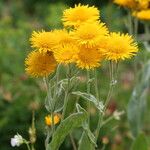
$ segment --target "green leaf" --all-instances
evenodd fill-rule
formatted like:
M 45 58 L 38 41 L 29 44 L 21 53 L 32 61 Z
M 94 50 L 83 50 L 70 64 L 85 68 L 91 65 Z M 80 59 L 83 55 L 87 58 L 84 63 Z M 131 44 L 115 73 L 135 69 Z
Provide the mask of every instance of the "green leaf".
M 136 137 L 140 132 L 142 128 L 144 121 L 144 116 L 147 105 L 147 100 L 148 90 L 150 83 L 150 61 L 147 63 L 146 63 L 142 71 L 140 82 L 138 82 L 132 93 L 130 100 L 128 104 L 127 113 L 128 114 L 128 118 L 130 125 L 133 136 L 135 136 Z
M 79 142 L 79 146 L 78 150 L 95 150 L 94 145 L 91 143 L 89 138 L 85 131 L 84 131 Z
M 48 112 L 51 112 L 52 108 L 51 103 L 53 100 L 52 98 L 48 99 L 48 96 L 46 96 L 45 101 L 45 107 Z M 50 101 L 51 101 L 51 102 L 50 103 Z
M 142 132 L 135 140 L 133 143 L 132 148 L 131 146 L 131 150 L 148 150 L 148 146 L 146 138 L 144 134 Z
M 65 90 L 67 86 L 68 82 L 68 79 L 66 78 L 61 80 L 60 80 L 58 84 L 59 84 L 61 89 Z M 74 76 L 70 78 L 70 81 L 71 85 L 70 86 L 72 87 L 77 83 L 78 79 L 76 76 Z
M 90 143 L 95 147 L 97 147 L 96 140 L 95 136 L 93 134 L 89 128 L 87 122 L 85 127 L 85 124 L 83 127 L 87 136 L 88 136 L 89 140 Z
M 84 135 L 88 137 L 88 142 L 89 142 L 89 145 L 92 145 L 90 147 L 93 147 L 94 148 L 94 147 L 97 147 L 97 145 L 96 145 L 96 140 L 95 137 L 92 132 L 90 131 L 90 129 L 89 129 L 89 125 L 87 124 L 87 122 L 83 122 L 82 126 L 86 135 Z M 79 113 L 80 111 L 84 111 L 84 109 L 79 104 L 76 104 L 77 110 Z M 85 137 L 83 138 L 84 141 L 84 138 L 87 138 Z M 81 143 L 82 143 L 82 140 L 81 140 Z M 82 139 L 82 138 L 81 138 Z
M 75 128 L 82 126 L 82 123 L 87 120 L 88 116 L 86 111 L 82 108 L 82 113 L 81 111 L 77 113 L 75 113 L 71 115 L 64 120 L 63 120 L 59 126 L 56 130 L 54 134 L 51 142 L 48 146 L 48 149 L 46 150 L 58 150 L 60 146 L 63 142 L 66 136 Z M 81 105 L 80 108 L 81 110 Z M 78 106 L 79 108 L 79 105 Z
M 77 92 L 73 92 L 71 93 L 79 96 L 80 96 L 84 99 L 92 102 L 100 112 L 103 112 L 104 106 L 102 102 L 96 99 L 96 97 L 94 95 L 85 93 L 84 92 L 76 91 Z

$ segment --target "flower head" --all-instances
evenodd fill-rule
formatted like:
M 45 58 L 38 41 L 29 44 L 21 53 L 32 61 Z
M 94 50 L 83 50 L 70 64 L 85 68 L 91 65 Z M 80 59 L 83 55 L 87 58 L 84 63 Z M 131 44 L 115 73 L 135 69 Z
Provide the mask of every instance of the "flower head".
M 43 77 L 47 76 L 53 72 L 54 72 L 55 69 L 57 64 L 56 65 L 56 60 L 54 58 L 52 53 L 51 52 L 47 53 L 44 54 L 39 52 L 40 51 L 34 51 L 30 53 L 29 54 L 26 59 L 25 61 L 26 69 L 25 69 L 27 73 L 28 74 L 34 77 Z
M 103 39 L 107 34 L 108 36 L 108 30 L 105 25 L 104 23 L 99 23 L 97 22 L 89 23 L 88 22 L 83 24 L 72 33 L 73 35 L 73 37 L 76 42 L 79 46 L 84 46 L 88 48 L 90 48 L 98 46 L 99 44 Z
M 146 9 L 148 10 L 142 10 L 138 12 L 134 13 L 134 16 L 141 20 L 147 21 L 150 20 L 150 9 Z
M 53 33 L 55 35 L 55 39 L 58 39 L 54 41 L 56 42 L 55 43 L 53 48 L 53 52 L 55 52 L 55 50 L 57 50 L 61 47 L 66 46 L 64 45 L 74 44 L 74 41 L 70 34 L 71 33 L 64 29 L 60 30 L 54 30 Z
M 47 126 L 51 126 L 52 124 L 52 117 L 49 115 L 48 114 L 45 118 L 45 123 Z M 60 115 L 56 114 L 54 116 L 54 125 L 59 123 L 60 121 Z
M 137 47 L 137 43 L 135 43 L 132 37 L 127 34 L 114 33 L 110 33 L 110 34 L 107 39 L 107 44 L 105 48 L 100 50 L 103 52 L 101 53 L 105 55 L 106 59 L 115 61 L 122 60 L 127 59 L 125 58 L 130 58 L 137 53 L 138 49 Z
M 12 138 L 11 139 L 11 146 L 13 147 L 17 146 L 18 147 L 22 144 L 23 144 L 24 141 L 21 135 L 18 134 L 16 135 Z
M 59 45 L 63 45 L 67 44 L 71 42 L 73 42 L 73 40 L 70 34 L 67 30 L 63 29 L 64 30 L 54 30 L 53 33 L 53 35 L 54 33 L 57 38 L 57 44 Z
M 137 1 L 138 5 L 138 9 L 142 10 L 143 9 L 147 9 L 149 6 L 150 0 L 139 0 Z
M 41 52 L 45 52 L 44 53 L 49 51 L 53 51 L 53 47 L 54 47 L 57 40 L 55 34 L 54 36 L 53 32 L 45 32 L 47 31 L 35 32 L 35 30 L 32 34 L 31 38 L 30 39 L 32 47 L 35 48 Z
M 77 27 L 83 23 L 87 21 L 91 22 L 92 21 L 97 21 L 99 18 L 99 10 L 93 6 L 91 7 L 87 6 L 89 5 L 83 5 L 80 4 L 76 5 L 74 6 L 76 7 L 67 9 L 63 12 L 63 16 L 62 20 L 64 24 L 64 26 L 72 26 Z
M 136 1 L 134 0 L 114 0 L 114 4 L 115 3 L 122 6 L 132 8 L 136 8 Z
M 68 64 L 69 63 L 73 63 L 75 60 L 75 56 L 79 50 L 78 51 L 78 47 L 74 44 L 64 44 L 66 45 L 62 45 L 57 48 L 54 53 L 54 56 L 58 63 Z
M 79 68 L 86 69 L 92 69 L 100 66 L 100 62 L 102 61 L 103 57 L 98 49 L 94 48 L 87 48 L 83 46 L 81 47 L 80 47 L 79 51 L 76 56 L 76 63 Z

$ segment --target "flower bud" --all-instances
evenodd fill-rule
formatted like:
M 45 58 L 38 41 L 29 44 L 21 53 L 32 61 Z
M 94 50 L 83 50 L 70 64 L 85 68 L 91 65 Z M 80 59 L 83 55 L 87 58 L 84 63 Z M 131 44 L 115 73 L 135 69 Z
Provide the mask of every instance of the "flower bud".
M 102 143 L 104 144 L 108 144 L 109 142 L 109 138 L 105 136 L 102 138 Z
M 45 123 L 47 126 L 51 126 L 52 124 L 52 117 L 49 115 L 48 114 L 45 118 Z M 60 121 L 60 115 L 59 114 L 55 114 L 54 117 L 54 125 L 59 123 Z

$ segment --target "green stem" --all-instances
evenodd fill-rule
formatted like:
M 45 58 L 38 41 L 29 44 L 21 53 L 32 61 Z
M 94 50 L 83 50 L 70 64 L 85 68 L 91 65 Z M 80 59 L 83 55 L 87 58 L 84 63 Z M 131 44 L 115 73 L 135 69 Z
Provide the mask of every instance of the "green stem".
M 90 91 L 90 72 L 91 71 L 87 70 L 87 92 L 89 95 Z
M 149 38 L 150 34 L 150 30 L 149 26 L 150 28 L 149 24 L 145 24 L 145 33 L 147 38 L 146 45 L 147 45 L 146 48 L 149 53 L 150 49 L 150 42 L 149 44 L 150 40 Z M 146 54 L 147 58 L 146 56 L 146 62 L 148 60 L 148 56 Z
M 73 148 L 73 150 L 77 150 L 77 147 L 73 137 L 71 133 L 69 134 L 70 138 Z
M 71 72 L 70 68 L 71 70 L 70 65 L 68 65 L 67 68 L 67 78 L 68 82 L 65 94 L 64 102 L 64 106 L 62 114 L 62 121 L 65 117 L 65 112 L 66 114 L 67 106 L 69 97 L 70 83 L 71 76 Z
M 150 41 L 149 37 L 150 35 L 150 31 L 149 24 L 144 23 L 146 24 L 144 25 L 145 35 L 147 39 L 144 43 L 145 45 L 146 50 L 149 52 L 150 46 L 149 41 Z M 148 58 L 147 52 L 145 56 L 144 59 L 145 57 L 144 61 L 147 62 Z
M 33 143 L 31 146 L 31 150 L 35 150 Z
M 150 33 L 149 25 L 147 24 L 146 23 L 144 27 L 145 29 L 145 33 L 146 37 L 149 37 Z M 148 41 L 147 40 L 147 42 L 148 42 Z
M 134 35 L 135 39 L 137 39 L 138 33 L 138 19 L 136 18 L 134 18 Z
M 96 99 L 99 100 L 100 100 L 98 86 L 98 82 L 97 75 L 97 71 L 95 68 L 94 72 L 95 80 L 95 87 Z M 96 136 L 95 134 L 96 139 L 96 141 L 99 135 L 100 128 L 102 119 L 102 115 L 100 111 L 99 110 L 99 115 L 98 124 L 96 130 Z
M 111 98 L 112 93 L 113 91 L 113 87 L 115 86 L 111 85 L 110 84 L 109 90 L 106 101 L 105 102 L 104 109 L 104 113 L 106 110 L 108 105 Z
M 109 69 L 110 71 L 110 84 L 108 94 L 105 102 L 104 107 L 103 113 L 100 113 L 97 127 L 96 131 L 96 135 L 95 138 L 96 136 L 96 141 L 97 141 L 101 127 L 103 123 L 103 117 L 104 117 L 107 106 L 111 98 L 112 92 L 113 92 L 114 82 L 115 82 L 113 74 L 114 74 L 114 66 L 112 61 L 110 61 Z
M 46 86 L 47 92 L 47 96 L 50 108 L 50 110 L 51 112 L 53 108 L 52 101 L 51 102 L 52 98 L 51 87 L 49 84 L 50 84 L 48 78 L 49 77 L 45 77 L 44 79 Z
M 36 137 L 36 132 L 35 123 L 35 112 L 33 110 L 32 115 L 32 130 L 35 131 L 35 133 L 34 133 Z M 34 143 L 31 143 L 31 150 L 35 150 L 34 145 Z
M 134 37 L 136 41 L 138 38 L 138 19 L 136 18 L 133 19 L 134 23 Z M 137 66 L 138 62 L 138 56 L 135 56 L 134 58 L 134 62 L 133 66 L 134 64 L 134 70 L 136 74 L 138 70 Z
M 99 113 L 99 118 L 97 127 L 96 132 L 96 136 L 95 134 L 96 141 L 97 141 L 101 127 L 101 123 L 103 119 L 103 117 L 101 113 Z
M 54 97 L 53 95 L 55 101 L 54 102 L 54 109 L 56 105 L 58 100 L 57 97 L 57 93 L 59 89 L 58 90 L 59 86 L 58 88 L 59 80 L 59 73 L 60 65 L 62 64 L 58 64 L 56 72 L 56 78 L 55 76 L 56 82 L 54 85 L 54 95 L 53 93 Z
M 105 150 L 106 146 L 105 144 L 104 144 L 101 150 Z
M 109 122 L 114 119 L 114 116 L 112 116 L 110 117 L 104 121 L 103 122 L 101 125 L 101 127 L 108 123 Z
M 133 12 L 129 11 L 128 12 L 128 24 L 129 22 L 128 27 L 128 31 L 131 36 L 133 33 L 133 26 L 132 17 L 131 13 Z
M 95 81 L 95 92 L 97 100 L 100 100 L 99 94 L 98 83 L 97 72 L 96 68 L 94 71 Z
M 49 140 L 51 136 L 50 131 L 48 126 L 47 129 L 47 136 L 45 142 L 45 146 L 46 150 L 47 150 L 49 142 Z
M 52 120 L 52 126 L 51 124 L 52 132 L 52 136 L 55 130 L 54 119 L 54 115 L 53 111 L 54 107 L 53 106 L 52 99 L 51 86 L 49 82 L 48 77 L 45 77 L 45 79 L 47 90 L 47 95 L 49 104 L 51 108 L 50 108 Z
M 51 125 L 52 129 L 52 137 L 53 135 L 55 131 L 55 130 L 54 117 L 54 113 L 52 111 L 51 115 L 52 119 L 52 127 Z
M 25 143 L 27 147 L 28 150 L 32 150 L 31 149 L 29 145 L 29 142 L 26 141 Z
M 104 113 L 105 113 L 107 106 L 111 98 L 114 86 L 115 82 L 116 82 L 114 78 L 114 65 L 112 61 L 110 61 L 110 82 L 109 91 L 105 102 L 104 109 Z
M 87 70 L 87 94 L 90 94 L 90 72 L 91 71 Z M 88 101 L 88 116 L 89 116 L 88 121 L 89 127 L 90 125 L 90 104 L 91 106 L 90 101 Z

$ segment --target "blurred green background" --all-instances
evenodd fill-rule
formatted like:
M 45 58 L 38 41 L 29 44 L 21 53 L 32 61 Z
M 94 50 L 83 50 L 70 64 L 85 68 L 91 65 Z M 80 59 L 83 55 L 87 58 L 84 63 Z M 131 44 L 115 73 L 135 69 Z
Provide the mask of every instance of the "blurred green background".
M 28 138 L 28 129 L 31 124 L 32 110 L 35 110 L 36 125 L 37 131 L 37 138 L 36 149 L 44 149 L 44 141 L 45 137 L 44 132 L 45 132 L 44 117 L 47 113 L 43 103 L 46 95 L 45 88 L 42 82 L 42 79 L 30 79 L 25 73 L 24 68 L 24 59 L 31 49 L 29 41 L 30 36 L 33 30 L 41 30 L 43 29 L 48 30 L 62 27 L 61 18 L 63 10 L 78 3 L 93 5 L 97 6 L 100 10 L 101 14 L 101 18 L 106 24 L 111 31 L 121 31 L 125 32 L 127 31 L 124 23 L 126 19 L 126 12 L 118 6 L 114 5 L 111 1 L 105 0 L 56 0 L 0 0 L 0 150 L 23 149 L 21 150 L 27 149 L 23 146 L 20 148 L 12 148 L 10 145 L 10 138 L 14 136 L 17 132 L 27 138 Z M 128 100 L 129 102 L 130 95 L 134 86 L 135 76 L 133 69 L 134 65 L 133 60 L 120 63 L 118 78 L 118 83 L 114 91 L 115 91 L 108 109 L 108 115 L 116 109 L 122 110 L 126 111 Z M 99 144 L 101 144 L 101 139 L 105 136 L 110 140 L 107 146 L 108 150 L 127 150 L 132 141 L 126 114 L 124 114 L 120 122 L 114 121 L 109 124 L 103 129 L 100 137 L 99 138 Z M 104 63 L 99 73 L 99 80 L 101 88 L 101 96 L 103 100 L 106 96 L 108 87 L 108 64 Z M 63 150 L 72 150 L 69 137 L 60 148 Z M 92 115 L 92 128 L 94 128 L 96 123 L 97 115 L 94 109 L 91 109 Z M 144 62 L 143 54 L 145 53 L 142 49 L 138 57 L 140 62 Z M 147 135 L 150 135 L 150 130 L 148 126 L 148 121 L 146 124 L 145 128 Z M 80 132 L 73 133 L 76 142 L 80 136 Z M 84 89 L 85 83 L 82 83 Z

